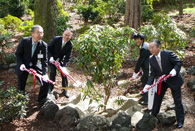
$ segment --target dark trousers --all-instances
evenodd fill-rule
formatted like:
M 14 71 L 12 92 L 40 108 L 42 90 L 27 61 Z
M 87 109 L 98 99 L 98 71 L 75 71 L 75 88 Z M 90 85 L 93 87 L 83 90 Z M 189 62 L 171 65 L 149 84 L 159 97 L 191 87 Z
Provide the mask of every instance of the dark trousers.
M 50 64 L 50 71 L 51 69 L 50 74 L 50 80 L 54 81 L 55 82 L 56 73 L 56 69 L 57 69 L 55 65 Z M 68 81 L 67 76 L 64 77 L 61 73 L 62 83 L 62 87 L 67 87 L 68 85 Z M 53 90 L 54 86 L 53 84 L 49 84 L 51 85 L 49 86 L 51 91 Z M 66 90 L 65 89 L 65 91 L 66 91 Z
M 147 74 L 143 74 L 141 78 L 142 85 L 143 89 L 146 84 L 147 84 L 148 78 Z M 144 100 L 146 102 L 148 102 L 148 92 L 147 92 L 143 94 Z
M 174 91 L 171 87 L 171 92 L 174 100 L 175 106 L 176 118 L 177 122 L 184 123 L 184 110 L 181 97 L 181 87 L 176 88 Z M 159 96 L 157 93 L 155 95 L 153 107 L 152 111 L 152 115 L 156 116 L 159 113 L 161 104 L 162 102 L 162 100 L 166 91 L 168 87 L 167 83 L 163 82 L 162 81 L 161 92 Z
M 18 77 L 18 90 L 23 91 L 25 91 L 26 82 L 28 77 L 29 73 L 25 71 L 23 71 L 23 73 L 19 76 Z M 48 90 L 49 84 L 46 82 L 42 81 L 43 85 L 42 84 L 39 91 L 38 100 L 39 101 L 41 101 L 46 99 L 47 97 Z M 39 73 L 41 72 L 35 69 L 37 72 L 38 73 Z M 37 78 L 39 81 L 40 82 L 39 78 Z

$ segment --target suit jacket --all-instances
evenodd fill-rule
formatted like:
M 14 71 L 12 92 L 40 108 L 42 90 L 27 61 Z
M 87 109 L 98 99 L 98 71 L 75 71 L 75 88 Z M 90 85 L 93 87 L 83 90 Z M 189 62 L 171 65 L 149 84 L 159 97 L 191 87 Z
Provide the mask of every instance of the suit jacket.
M 143 71 L 146 76 L 148 76 L 149 70 L 149 57 L 151 54 L 149 50 L 149 46 L 148 43 L 144 42 L 141 46 L 140 52 L 140 56 L 139 56 L 135 69 L 135 71 L 133 72 L 138 73 L 140 69 L 141 67 Z
M 48 56 L 50 60 L 50 57 L 53 57 L 55 61 L 56 60 L 59 58 L 59 61 L 62 66 L 66 66 L 70 59 L 71 54 L 73 46 L 72 42 L 69 39 L 68 43 L 67 41 L 64 47 L 62 48 L 64 49 L 61 49 L 62 45 L 62 41 L 63 37 L 61 36 L 57 36 L 53 38 L 50 42 L 48 46 Z
M 19 77 L 20 75 L 24 72 L 20 70 L 20 65 L 23 64 L 28 68 L 30 67 L 30 62 L 31 62 L 33 67 L 39 69 L 41 72 L 42 70 L 42 75 L 43 75 L 47 74 L 48 70 L 47 65 L 48 67 L 47 63 L 48 59 L 47 58 L 47 44 L 43 41 L 42 40 L 38 42 L 36 48 L 32 57 L 31 58 L 32 50 L 32 37 L 24 37 L 21 41 L 18 46 L 15 54 L 16 54 L 17 63 L 16 72 Z M 38 54 L 41 52 L 42 55 L 43 53 L 43 58 L 39 58 L 41 60 L 41 64 L 42 68 L 41 70 L 37 65 L 38 60 Z
M 161 58 L 162 72 L 161 70 L 156 59 L 154 55 L 150 58 L 150 62 L 151 70 L 147 84 L 152 85 L 155 77 L 159 77 L 165 74 L 165 75 L 169 75 L 170 71 L 173 69 L 177 70 L 176 71 L 176 76 L 173 77 L 169 77 L 166 81 L 166 82 L 170 88 L 175 89 L 180 86 L 184 83 L 183 79 L 180 73 L 180 69 L 182 65 L 182 61 L 178 58 L 176 54 L 171 51 L 161 51 Z

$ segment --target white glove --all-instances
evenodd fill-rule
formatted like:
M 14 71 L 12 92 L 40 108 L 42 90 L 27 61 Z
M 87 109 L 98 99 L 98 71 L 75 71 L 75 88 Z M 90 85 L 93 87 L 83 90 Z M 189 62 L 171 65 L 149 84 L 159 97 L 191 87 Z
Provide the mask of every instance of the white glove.
M 144 93 L 148 92 L 147 88 L 151 85 L 147 85 L 147 83 L 144 87 L 143 92 L 144 90 Z
M 45 82 L 47 82 L 48 79 L 49 81 L 49 79 L 48 75 L 43 75 L 43 79 L 41 79 Z
M 65 67 L 63 67 L 61 68 L 63 72 L 65 75 L 68 74 L 69 74 L 67 68 Z
M 170 72 L 171 75 L 172 73 L 171 77 L 177 76 L 176 75 L 176 70 L 174 69 L 173 68 Z
M 137 78 L 137 75 L 134 71 L 132 78 L 135 79 Z
M 20 70 L 23 71 L 25 70 L 23 69 L 26 69 L 25 65 L 23 64 L 20 65 Z
M 53 57 L 50 57 L 50 58 L 49 62 L 52 63 L 54 63 L 55 62 Z

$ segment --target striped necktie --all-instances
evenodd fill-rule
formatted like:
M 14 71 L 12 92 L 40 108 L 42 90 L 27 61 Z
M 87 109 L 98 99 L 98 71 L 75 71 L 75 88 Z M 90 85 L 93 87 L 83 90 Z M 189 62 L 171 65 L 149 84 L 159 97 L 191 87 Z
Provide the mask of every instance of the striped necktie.
M 161 70 L 162 72 L 162 66 L 160 58 L 157 56 L 156 59 L 158 63 Z

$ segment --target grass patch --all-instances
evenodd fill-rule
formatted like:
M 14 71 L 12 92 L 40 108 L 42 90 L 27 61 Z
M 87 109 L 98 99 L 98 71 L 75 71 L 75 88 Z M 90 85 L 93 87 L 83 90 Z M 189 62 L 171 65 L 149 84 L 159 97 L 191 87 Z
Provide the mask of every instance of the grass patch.
M 191 8 L 188 7 L 188 8 L 183 9 L 183 13 L 195 13 L 195 7 Z M 174 11 L 176 12 L 171 13 L 171 16 L 174 16 L 179 15 L 179 11 Z

